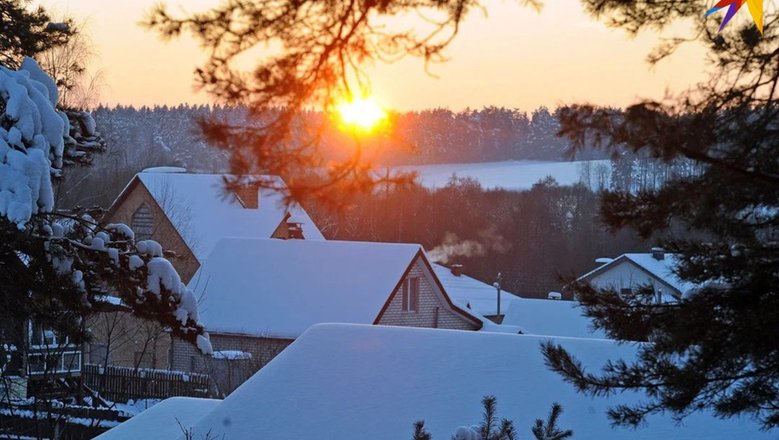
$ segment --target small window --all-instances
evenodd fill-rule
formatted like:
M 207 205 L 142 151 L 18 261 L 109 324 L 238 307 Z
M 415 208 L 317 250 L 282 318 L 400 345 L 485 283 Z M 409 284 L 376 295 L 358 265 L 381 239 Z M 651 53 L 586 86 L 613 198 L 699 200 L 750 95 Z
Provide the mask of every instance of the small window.
M 131 224 L 131 227 L 134 232 L 135 238 L 137 241 L 151 239 L 153 231 L 153 216 L 151 210 L 148 205 L 144 203 L 133 213 Z
M 402 311 L 418 311 L 419 305 L 419 291 L 420 281 L 418 277 L 414 277 L 406 280 L 402 285 Z
M 620 294 L 626 296 L 627 296 L 631 295 L 633 291 L 632 290 L 631 288 L 621 288 L 620 290 Z
M 30 345 L 35 348 L 47 347 L 52 348 L 69 345 L 69 341 L 67 337 L 58 336 L 54 331 L 39 324 L 29 323 L 29 335 Z

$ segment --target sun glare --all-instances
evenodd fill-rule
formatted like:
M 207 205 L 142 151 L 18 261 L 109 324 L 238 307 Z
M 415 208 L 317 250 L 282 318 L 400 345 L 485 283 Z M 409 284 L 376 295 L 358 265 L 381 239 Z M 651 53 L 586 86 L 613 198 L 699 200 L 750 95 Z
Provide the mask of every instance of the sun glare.
M 339 103 L 336 107 L 336 111 L 342 122 L 346 127 L 369 131 L 376 127 L 387 116 L 385 110 L 381 108 L 375 100 L 369 96 L 365 98 L 357 98 L 350 101 L 346 101 Z

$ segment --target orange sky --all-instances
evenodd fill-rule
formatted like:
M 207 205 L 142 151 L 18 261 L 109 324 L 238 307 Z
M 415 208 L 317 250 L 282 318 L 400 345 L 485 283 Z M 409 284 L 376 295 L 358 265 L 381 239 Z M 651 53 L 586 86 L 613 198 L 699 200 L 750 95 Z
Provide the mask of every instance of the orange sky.
M 703 51 L 695 46 L 685 47 L 671 59 L 652 70 L 644 61 L 648 51 L 659 41 L 657 34 L 647 34 L 631 40 L 622 31 L 609 29 L 583 13 L 577 0 L 547 0 L 541 14 L 510 0 L 487 1 L 488 17 L 476 11 L 465 22 L 458 37 L 448 51 L 449 62 L 431 67 L 437 78 L 426 75 L 422 61 L 409 59 L 390 65 L 377 65 L 369 69 L 374 92 L 384 105 L 402 110 L 443 106 L 455 110 L 493 105 L 530 110 L 541 105 L 553 107 L 560 104 L 583 101 L 606 105 L 626 105 L 642 97 L 661 98 L 667 90 L 680 91 L 702 78 L 704 72 Z M 148 105 L 210 102 L 207 95 L 193 92 L 193 69 L 205 57 L 192 39 L 186 38 L 166 42 L 136 24 L 157 0 L 110 1 L 102 0 L 43 0 L 43 4 L 76 17 L 88 19 L 88 29 L 99 53 L 92 66 L 103 71 L 105 85 L 100 100 L 109 105 L 118 104 Z M 166 1 L 175 10 L 184 4 L 189 11 L 198 11 L 216 0 Z M 684 32 L 682 23 L 673 31 Z

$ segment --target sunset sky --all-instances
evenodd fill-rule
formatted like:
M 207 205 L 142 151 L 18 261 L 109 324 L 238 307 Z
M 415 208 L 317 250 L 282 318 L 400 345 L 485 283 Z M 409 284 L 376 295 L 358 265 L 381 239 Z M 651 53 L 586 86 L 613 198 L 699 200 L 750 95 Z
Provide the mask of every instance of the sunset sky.
M 541 105 L 552 107 L 562 104 L 581 101 L 612 105 L 626 105 L 642 97 L 661 98 L 667 90 L 679 92 L 704 77 L 703 49 L 692 45 L 683 48 L 670 60 L 653 69 L 645 62 L 646 54 L 660 41 L 658 34 L 648 33 L 632 39 L 620 30 L 609 29 L 583 12 L 580 2 L 573 0 L 547 0 L 540 14 L 511 0 L 486 2 L 488 16 L 475 12 L 466 20 L 458 37 L 448 51 L 450 62 L 432 66 L 431 70 L 438 78 L 428 76 L 420 59 L 409 59 L 390 65 L 377 65 L 369 69 L 374 93 L 382 104 L 400 110 L 445 107 L 455 110 L 493 105 L 530 110 Z M 56 11 L 87 20 L 87 29 L 99 54 L 90 67 L 102 70 L 105 84 L 100 101 L 109 105 L 120 104 L 147 105 L 211 102 L 208 96 L 193 90 L 193 70 L 204 58 L 204 52 L 188 37 L 167 42 L 137 25 L 156 0 L 113 1 L 96 0 L 45 1 L 40 2 Z M 185 5 L 186 11 L 197 11 L 219 2 L 215 0 L 167 1 L 173 12 Z M 685 34 L 685 25 L 680 23 L 670 33 Z

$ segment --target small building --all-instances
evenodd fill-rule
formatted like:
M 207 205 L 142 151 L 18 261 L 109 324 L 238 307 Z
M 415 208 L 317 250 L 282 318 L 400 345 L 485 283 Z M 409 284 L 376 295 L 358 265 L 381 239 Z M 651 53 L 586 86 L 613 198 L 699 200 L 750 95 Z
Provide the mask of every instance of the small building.
M 653 248 L 650 253 L 625 253 L 614 259 L 597 259 L 603 264 L 582 276 L 577 280 L 589 282 L 593 286 L 600 289 L 610 289 L 620 292 L 630 291 L 643 286 L 651 286 L 654 290 L 658 302 L 673 302 L 679 300 L 688 291 L 696 285 L 682 280 L 675 273 L 678 263 L 675 255 L 667 253 L 662 248 Z
M 6 315 L 0 311 L 0 375 L 3 379 L 0 383 L 0 401 L 6 402 L 10 400 L 25 399 L 41 390 L 45 389 L 48 394 L 68 394 L 68 387 L 75 387 L 82 368 L 82 346 L 60 336 L 53 330 L 37 324 L 32 321 Z M 55 383 L 61 383 L 66 387 L 51 387 Z
M 636 357 L 637 347 L 608 340 L 585 339 L 379 326 L 339 324 L 323 324 L 311 327 L 280 355 L 194 425 L 191 438 L 210 437 L 234 440 L 267 439 L 351 439 L 394 440 L 412 437 L 414 421 L 422 420 L 434 439 L 449 439 L 458 427 L 479 424 L 482 419 L 481 399 L 488 394 L 496 396 L 498 416 L 512 420 L 521 438 L 527 438 L 536 419 L 545 418 L 554 402 L 559 402 L 564 410 L 558 421 L 560 428 L 573 430 L 577 439 L 599 439 L 776 439 L 776 431 L 763 432 L 753 420 L 746 418 L 721 419 L 706 410 L 691 414 L 680 423 L 667 414 L 650 415 L 646 424 L 636 429 L 612 427 L 607 415 L 608 408 L 621 404 L 632 405 L 646 400 L 645 394 L 629 390 L 604 396 L 591 397 L 582 394 L 545 365 L 539 344 L 550 340 L 563 346 L 586 365 L 596 369 L 610 360 L 625 359 L 628 363 Z
M 188 284 L 199 299 L 200 319 L 208 329 L 216 357 L 204 357 L 186 342 L 174 340 L 171 351 L 171 367 L 175 370 L 210 373 L 220 394 L 227 394 L 284 349 L 310 326 L 318 323 L 333 322 L 469 330 L 478 330 L 482 325 L 481 319 L 451 299 L 442 285 L 420 245 L 364 242 L 257 239 L 221 239 L 204 264 Z

